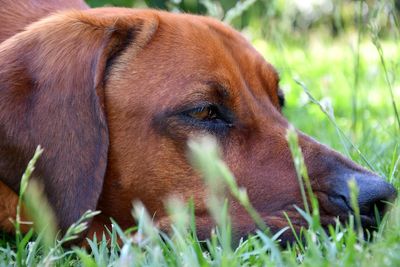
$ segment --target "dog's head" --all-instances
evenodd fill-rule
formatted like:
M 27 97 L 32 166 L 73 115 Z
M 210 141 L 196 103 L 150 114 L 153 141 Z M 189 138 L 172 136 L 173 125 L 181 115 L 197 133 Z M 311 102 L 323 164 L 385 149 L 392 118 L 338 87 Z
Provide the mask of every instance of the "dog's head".
M 87 209 L 101 209 L 104 217 L 112 217 L 124 227 L 134 224 L 130 214 L 132 200 L 141 200 L 160 223 L 164 221 L 163 201 L 171 195 L 194 198 L 199 232 L 202 237 L 207 236 L 212 225 L 203 200 L 207 193 L 202 180 L 190 165 L 186 155 L 188 139 L 201 134 L 213 134 L 221 146 L 224 159 L 235 175 L 240 186 L 246 187 L 252 203 L 272 229 L 279 229 L 287 224 L 283 211 L 288 213 L 296 227 L 305 224 L 293 207 L 303 204 L 290 151 L 285 137 L 288 123 L 281 113 L 283 95 L 279 88 L 279 77 L 273 67 L 236 31 L 214 20 L 203 17 L 146 10 L 112 9 L 97 9 L 81 12 L 68 12 L 52 16 L 32 25 L 25 31 L 0 44 L 0 61 L 3 68 L 0 72 L 0 179 L 17 191 L 20 176 L 36 145 L 41 144 L 45 150 L 34 174 L 43 181 L 47 195 L 56 213 L 61 228 L 65 229 Z M 299 133 L 299 141 L 309 173 L 313 189 L 320 202 L 323 224 L 332 223 L 336 216 L 347 216 L 351 211 L 347 183 L 353 176 L 360 188 L 359 203 L 363 220 L 367 223 L 373 222 L 374 206 L 383 211 L 383 202 L 395 198 L 395 189 L 380 178 L 305 135 Z M 237 203 L 233 202 L 232 208 L 235 230 L 241 236 L 255 229 L 254 224 Z

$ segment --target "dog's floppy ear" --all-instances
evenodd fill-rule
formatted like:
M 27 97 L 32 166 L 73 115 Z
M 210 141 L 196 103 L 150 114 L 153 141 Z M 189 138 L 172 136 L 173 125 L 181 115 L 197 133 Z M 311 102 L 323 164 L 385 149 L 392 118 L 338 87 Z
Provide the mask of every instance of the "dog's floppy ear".
M 22 174 L 37 145 L 44 147 L 44 154 L 39 160 L 33 175 L 43 183 L 47 197 L 55 211 L 60 228 L 64 231 L 88 209 L 95 210 L 102 188 L 106 169 L 109 140 L 103 101 L 103 86 L 106 79 L 107 69 L 124 50 L 127 46 L 134 46 L 139 50 L 149 41 L 157 28 L 158 19 L 150 14 L 140 16 L 132 12 L 107 9 L 103 11 L 73 11 L 57 14 L 29 26 L 26 30 L 3 42 L 0 47 L 0 180 L 17 192 Z

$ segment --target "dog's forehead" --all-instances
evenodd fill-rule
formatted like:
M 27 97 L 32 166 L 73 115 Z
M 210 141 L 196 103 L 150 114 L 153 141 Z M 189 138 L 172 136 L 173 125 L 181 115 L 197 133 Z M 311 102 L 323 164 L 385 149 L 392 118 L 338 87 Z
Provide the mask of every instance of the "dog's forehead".
M 277 91 L 278 87 L 279 77 L 274 67 L 266 61 L 246 39 L 237 31 L 221 22 L 214 19 L 202 16 L 183 14 L 174 14 L 161 12 L 160 15 L 160 33 L 164 38 L 169 39 L 168 44 L 175 43 L 179 48 L 180 53 L 175 55 L 187 63 L 190 58 L 192 65 L 198 72 L 202 72 L 202 67 L 206 68 L 205 72 L 215 71 L 218 77 L 224 77 L 226 86 L 232 90 L 238 90 L 245 86 L 256 96 L 264 97 L 267 92 L 273 103 L 278 105 Z
M 118 90 L 111 90 L 116 94 L 125 88 L 130 103 L 136 103 L 143 97 L 152 97 L 158 108 L 168 108 L 190 101 L 214 101 L 213 94 L 221 88 L 225 88 L 230 96 L 229 106 L 242 106 L 245 94 L 249 101 L 258 99 L 272 108 L 275 107 L 279 109 L 279 101 L 277 87 L 278 77 L 276 72 L 240 33 L 228 26 L 216 20 L 201 16 L 182 14 L 176 14 L 159 11 L 141 10 L 136 12 L 141 16 L 158 16 L 158 25 L 154 35 L 148 44 L 138 54 L 134 41 L 112 67 L 112 81 L 118 81 Z M 140 84 L 141 91 L 132 90 L 131 83 Z M 153 110 L 151 106 L 146 107 Z M 140 92 L 140 96 L 136 95 Z

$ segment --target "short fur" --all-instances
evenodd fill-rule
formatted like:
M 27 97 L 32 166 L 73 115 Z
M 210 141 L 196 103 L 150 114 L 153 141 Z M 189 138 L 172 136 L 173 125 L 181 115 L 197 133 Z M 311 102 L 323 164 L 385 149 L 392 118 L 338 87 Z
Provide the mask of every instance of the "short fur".
M 54 209 L 60 228 L 64 230 L 88 209 L 103 211 L 91 224 L 90 233 L 101 233 L 112 216 L 124 229 L 135 224 L 130 214 L 133 199 L 142 201 L 163 229 L 167 228 L 168 218 L 163 208 L 164 200 L 172 195 L 187 199 L 193 197 L 195 202 L 199 237 L 207 237 L 213 224 L 204 202 L 206 191 L 201 178 L 191 167 L 186 157 L 187 140 L 205 131 L 186 124 L 173 115 L 176 111 L 199 102 L 221 103 L 234 112 L 235 122 L 233 128 L 224 134 L 214 133 L 221 145 L 224 159 L 232 170 L 240 186 L 246 187 L 252 202 L 268 225 L 275 231 L 287 224 L 283 213 L 287 211 L 297 229 L 305 223 L 295 210 L 294 205 L 302 206 L 302 200 L 290 152 L 285 137 L 288 122 L 281 114 L 277 73 L 239 33 L 217 21 L 205 17 L 148 10 L 136 10 L 116 8 L 87 9 L 82 1 L 14 1 L 2 0 L 0 11 L 0 38 L 7 39 L 0 44 L 0 173 L 0 196 L 3 201 L 0 211 L 0 227 L 5 230 L 12 229 L 6 218 L 13 217 L 21 175 L 36 146 L 41 145 L 46 149 L 33 175 L 44 184 L 46 195 Z M 360 178 L 376 182 L 379 178 L 347 159 L 299 132 L 299 138 L 314 190 L 320 201 L 323 224 L 332 223 L 337 215 L 348 215 L 333 204 L 329 196 L 333 188 L 339 185 L 339 176 Z M 232 200 L 231 209 L 236 234 L 241 236 L 255 229 L 254 223 L 238 203 Z M 71 7 L 77 9 L 46 16 L 55 11 Z M 15 26 L 9 19 L 17 15 Z M 285 236 L 290 239 L 291 235 L 288 231 Z

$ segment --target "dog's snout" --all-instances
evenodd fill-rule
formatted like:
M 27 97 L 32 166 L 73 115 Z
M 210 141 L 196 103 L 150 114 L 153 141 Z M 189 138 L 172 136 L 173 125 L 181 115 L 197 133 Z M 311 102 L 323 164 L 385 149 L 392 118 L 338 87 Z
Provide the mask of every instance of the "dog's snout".
M 390 184 L 386 182 L 382 178 L 372 174 L 366 173 L 359 174 L 359 173 L 347 175 L 343 174 L 339 177 L 331 178 L 336 180 L 332 183 L 335 185 L 331 188 L 332 192 L 329 198 L 332 204 L 338 208 L 343 212 L 352 212 L 353 208 L 351 205 L 349 182 L 351 179 L 355 179 L 358 189 L 358 203 L 360 214 L 373 218 L 377 214 L 375 214 L 378 210 L 380 217 L 385 213 L 387 205 L 395 199 L 397 195 L 396 189 Z

